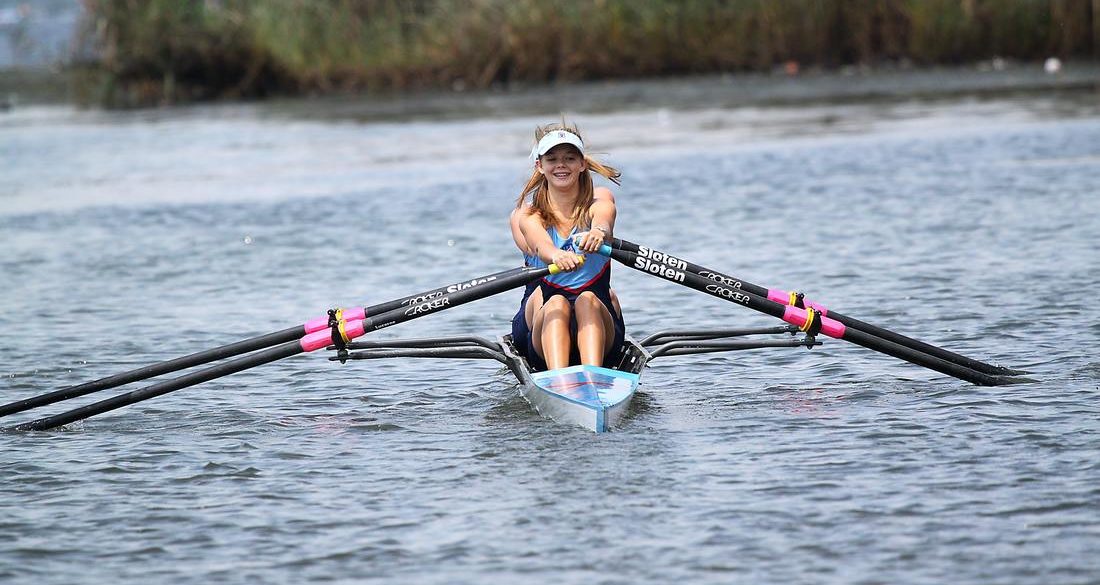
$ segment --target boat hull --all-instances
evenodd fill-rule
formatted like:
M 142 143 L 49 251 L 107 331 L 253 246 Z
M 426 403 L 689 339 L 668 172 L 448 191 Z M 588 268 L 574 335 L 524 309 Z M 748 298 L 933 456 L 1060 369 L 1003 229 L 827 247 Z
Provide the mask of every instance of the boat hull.
M 594 432 L 606 432 L 617 426 L 627 411 L 639 383 L 640 372 L 649 356 L 634 340 L 628 340 L 626 349 L 616 368 L 581 365 L 539 372 L 533 371 L 525 359 L 516 353 L 510 339 L 506 337 L 502 341 L 511 368 L 521 383 L 521 394 L 540 414 L 561 423 L 578 425 Z

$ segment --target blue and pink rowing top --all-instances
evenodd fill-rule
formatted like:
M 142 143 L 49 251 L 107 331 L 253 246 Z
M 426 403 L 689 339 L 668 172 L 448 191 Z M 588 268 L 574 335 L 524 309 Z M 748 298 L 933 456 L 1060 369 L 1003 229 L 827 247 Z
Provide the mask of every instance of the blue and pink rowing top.
M 611 315 L 615 330 L 613 347 L 605 358 L 605 364 L 620 351 L 625 339 L 625 324 L 621 315 L 615 308 L 611 299 L 610 276 L 610 258 L 597 254 L 585 254 L 576 247 L 574 238 L 580 231 L 575 226 L 568 236 L 562 237 L 553 226 L 547 228 L 547 232 L 558 249 L 585 255 L 585 262 L 574 271 L 549 275 L 527 287 L 517 313 L 513 319 L 513 340 L 518 351 L 537 369 L 545 369 L 545 364 L 535 351 L 531 339 L 530 327 L 526 322 L 524 309 L 528 299 L 537 287 L 542 290 L 544 302 L 557 295 L 564 296 L 572 304 L 581 293 L 591 292 L 599 299 Z M 525 265 L 537 268 L 548 266 L 538 256 L 524 253 Z M 576 338 L 576 316 L 571 319 L 571 335 Z M 575 343 L 572 352 L 577 353 Z M 579 363 L 579 358 L 570 362 Z
M 585 261 L 579 268 L 570 272 L 563 272 L 545 277 L 541 280 L 554 289 L 575 295 L 590 290 L 600 296 L 600 288 L 610 289 L 610 257 L 594 254 L 585 254 Z M 548 227 L 547 232 L 558 249 L 584 255 L 575 245 L 574 238 L 580 232 L 575 226 L 567 237 L 562 237 L 554 227 Z M 526 265 L 537 268 L 541 268 L 548 265 L 537 256 L 524 253 L 524 260 Z

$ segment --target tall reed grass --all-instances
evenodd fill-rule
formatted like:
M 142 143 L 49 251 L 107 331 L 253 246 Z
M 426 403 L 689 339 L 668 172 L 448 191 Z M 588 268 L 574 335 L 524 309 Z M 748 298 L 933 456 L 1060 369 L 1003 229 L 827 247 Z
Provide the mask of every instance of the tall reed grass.
M 424 88 L 483 88 L 495 85 L 718 72 L 766 71 L 786 62 L 821 68 L 903 61 L 919 65 L 956 64 L 998 57 L 1031 60 L 1052 56 L 1094 58 L 1100 55 L 1100 0 L 339 0 L 87 0 L 89 8 L 85 31 L 97 57 L 85 84 L 85 99 L 115 105 L 287 93 Z

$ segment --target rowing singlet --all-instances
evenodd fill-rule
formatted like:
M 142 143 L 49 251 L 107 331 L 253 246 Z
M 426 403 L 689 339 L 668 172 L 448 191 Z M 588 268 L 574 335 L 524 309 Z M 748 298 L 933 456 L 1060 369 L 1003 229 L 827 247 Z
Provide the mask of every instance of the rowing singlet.
M 624 342 L 625 326 L 623 319 L 612 303 L 610 293 L 610 258 L 597 254 L 585 254 L 585 262 L 574 271 L 555 274 L 543 278 L 535 285 L 542 290 L 544 302 L 557 295 L 562 295 L 572 304 L 582 292 L 592 292 L 605 306 L 612 318 L 615 330 L 613 347 L 605 359 L 605 365 L 609 363 L 607 358 L 618 354 Z M 530 286 L 526 289 L 518 312 L 513 320 L 513 339 L 517 349 L 538 369 L 545 369 L 545 364 L 535 351 L 531 338 L 531 332 L 525 318 L 524 309 L 527 301 L 535 286 Z M 568 237 L 561 237 L 554 227 L 548 227 L 547 231 L 556 247 L 562 250 L 582 253 L 575 245 L 573 238 L 578 232 L 575 227 Z M 539 269 L 547 264 L 535 255 L 524 254 L 525 264 Z M 574 340 L 576 335 L 576 316 L 571 319 L 570 329 Z M 573 343 L 573 353 L 576 354 L 576 345 Z M 579 363 L 579 358 L 570 361 Z
M 555 228 L 549 227 L 547 231 L 557 249 L 586 255 L 584 263 L 574 271 L 555 274 L 543 278 L 541 282 L 544 291 L 545 299 L 549 298 L 547 288 L 571 296 L 570 301 L 582 292 L 592 291 L 599 297 L 607 297 L 607 303 L 610 304 L 610 261 L 608 257 L 596 254 L 585 254 L 575 246 L 574 237 L 578 232 L 577 227 L 566 237 L 561 237 Z M 525 254 L 525 262 L 536 268 L 546 267 L 546 263 L 538 257 Z

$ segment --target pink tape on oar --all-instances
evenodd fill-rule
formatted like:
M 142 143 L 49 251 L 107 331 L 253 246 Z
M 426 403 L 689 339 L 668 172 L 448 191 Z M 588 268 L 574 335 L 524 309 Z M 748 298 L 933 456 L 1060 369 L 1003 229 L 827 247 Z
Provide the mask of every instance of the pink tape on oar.
M 304 325 L 304 330 L 306 334 L 309 334 L 323 329 L 327 329 L 328 325 L 328 316 L 326 315 L 307 321 Z
M 366 311 L 364 307 L 354 307 L 356 308 L 343 309 L 342 314 L 342 318 L 346 321 L 360 321 L 366 318 Z
M 338 318 L 346 321 L 361 320 L 366 318 L 366 311 L 362 306 L 357 308 L 341 309 L 338 314 Z M 328 328 L 328 323 L 329 317 L 326 315 L 307 321 L 304 326 L 304 331 L 308 334 Z
M 347 340 L 350 341 L 363 335 L 366 333 L 364 327 L 365 319 L 360 319 L 346 322 L 344 328 L 345 335 Z
M 821 316 L 821 332 L 829 337 L 838 339 L 842 338 L 846 330 L 845 325 L 833 319 Z M 804 327 L 807 319 L 807 310 L 789 305 L 786 305 L 782 319 L 788 323 L 800 327 Z
M 300 340 L 300 345 L 304 352 L 310 352 L 321 349 L 333 344 L 331 331 L 326 325 L 325 329 L 313 332 L 306 335 Z M 365 334 L 364 325 L 365 320 L 357 320 L 344 322 L 343 327 L 345 340 L 350 341 Z
M 790 302 L 790 292 L 777 289 L 768 289 L 768 299 L 788 306 Z M 804 300 L 802 303 L 808 307 L 813 308 L 819 311 L 824 315 L 828 314 L 828 309 L 822 305 Z

